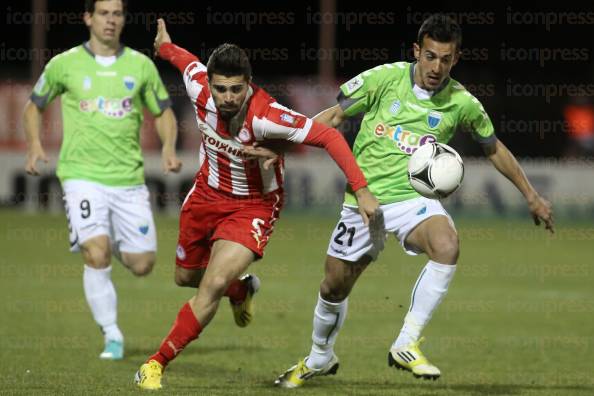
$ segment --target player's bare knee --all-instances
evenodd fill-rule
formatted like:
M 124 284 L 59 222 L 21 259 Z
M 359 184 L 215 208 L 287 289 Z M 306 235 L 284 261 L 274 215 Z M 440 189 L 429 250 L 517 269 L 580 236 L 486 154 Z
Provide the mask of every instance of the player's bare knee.
M 189 273 L 176 271 L 174 277 L 175 284 L 181 287 L 194 287 L 198 286 L 195 283 L 193 278 Z
M 350 289 L 347 285 L 340 284 L 324 279 L 320 286 L 320 296 L 325 300 L 331 302 L 338 302 L 342 301 L 348 297 Z
M 86 264 L 91 267 L 96 268 L 106 268 L 110 265 L 111 261 L 111 251 L 107 248 L 95 245 L 90 245 L 92 246 L 82 247 L 81 251 Z
M 146 257 L 148 258 L 143 258 L 137 261 L 131 268 L 133 274 L 140 277 L 148 275 L 152 270 L 156 261 L 154 257 Z
M 188 286 L 188 281 L 187 276 L 181 273 L 177 272 L 175 272 L 174 275 L 174 282 L 175 282 L 177 286 L 183 287 Z
M 174 280 L 176 284 L 181 287 L 188 287 L 197 288 L 200 284 L 201 281 L 204 274 L 204 270 L 188 270 L 177 266 L 174 275 Z
M 454 231 L 450 233 L 444 233 L 430 239 L 429 243 L 430 256 L 432 259 L 444 264 L 456 264 L 459 254 L 459 240 L 457 235 Z

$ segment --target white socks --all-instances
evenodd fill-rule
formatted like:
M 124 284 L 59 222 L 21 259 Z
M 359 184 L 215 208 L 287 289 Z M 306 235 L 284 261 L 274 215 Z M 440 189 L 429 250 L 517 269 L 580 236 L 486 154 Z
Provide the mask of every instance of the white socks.
M 453 277 L 456 270 L 456 265 L 451 265 L 441 264 L 430 260 L 421 273 L 413 289 L 411 299 L 411 304 L 408 313 L 405 318 L 403 326 L 398 337 L 391 348 L 400 348 L 418 340 L 423 329 L 427 324 L 431 318 L 434 311 L 439 305 L 447 293 L 449 285 Z
M 306 362 L 307 367 L 314 369 L 320 369 L 325 367 L 331 359 L 333 355 L 333 348 L 339 331 L 345 321 L 348 305 L 348 298 L 338 303 L 334 303 L 324 300 L 319 294 L 317 304 L 314 313 L 313 328 L 312 339 L 313 343 L 311 351 Z
M 111 266 L 104 269 L 96 269 L 86 265 L 84 266 L 83 281 L 84 289 L 86 298 L 94 318 L 101 328 L 105 336 L 105 340 L 123 341 L 123 336 L 117 325 L 117 298 L 115 289 L 111 280 Z

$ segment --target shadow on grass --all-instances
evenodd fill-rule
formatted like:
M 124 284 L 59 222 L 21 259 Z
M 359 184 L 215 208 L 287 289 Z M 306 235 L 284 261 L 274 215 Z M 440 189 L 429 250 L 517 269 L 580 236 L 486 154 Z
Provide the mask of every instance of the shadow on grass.
M 228 344 L 216 346 L 211 346 L 203 344 L 190 347 L 184 350 L 182 355 L 179 356 L 183 360 L 183 356 L 191 356 L 198 355 L 207 356 L 219 353 L 231 353 L 250 354 L 263 351 L 265 348 L 260 346 L 254 345 L 243 346 L 235 344 Z M 150 347 L 131 347 L 126 350 L 126 359 L 146 359 L 157 351 L 158 345 L 155 345 Z
M 331 394 L 368 395 L 420 395 L 427 396 L 450 395 L 479 396 L 486 395 L 499 396 L 531 394 L 556 395 L 594 395 L 594 386 L 584 385 L 551 385 L 529 384 L 466 384 L 444 385 L 429 382 L 416 384 L 390 383 L 383 381 L 349 381 L 316 379 L 310 383 L 306 383 L 305 389 L 313 393 L 321 392 Z M 260 378 L 254 385 L 262 389 L 275 389 L 270 379 L 264 380 Z

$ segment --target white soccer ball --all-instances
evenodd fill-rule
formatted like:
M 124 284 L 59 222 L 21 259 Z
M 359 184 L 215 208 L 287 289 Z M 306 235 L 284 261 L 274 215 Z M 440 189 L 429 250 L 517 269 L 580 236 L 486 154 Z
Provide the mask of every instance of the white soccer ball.
M 462 159 L 454 149 L 445 144 L 435 142 L 422 145 L 411 155 L 408 165 L 408 173 L 411 186 L 420 194 L 428 198 L 435 199 L 441 199 L 448 196 L 458 189 L 462 182 L 464 174 L 464 167 Z

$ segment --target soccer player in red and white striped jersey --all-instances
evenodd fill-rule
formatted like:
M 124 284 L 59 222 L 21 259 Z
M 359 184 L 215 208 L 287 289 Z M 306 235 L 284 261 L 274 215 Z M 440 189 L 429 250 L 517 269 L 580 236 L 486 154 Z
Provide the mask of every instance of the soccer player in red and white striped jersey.
M 157 55 L 173 64 L 183 75 L 188 95 L 195 109 L 197 123 L 202 135 L 200 154 L 201 165 L 192 188 L 182 205 L 176 263 L 176 284 L 183 286 L 199 287 L 197 294 L 182 307 L 171 330 L 156 353 L 149 358 L 136 374 L 136 382 L 142 389 L 160 389 L 163 369 L 188 344 L 197 337 L 214 316 L 222 296 L 229 296 L 236 322 L 240 327 L 249 324 L 252 312 L 251 299 L 259 287 L 259 281 L 253 274 L 238 278 L 254 260 L 261 258 L 283 203 L 283 160 L 278 161 L 270 168 L 263 166 L 264 160 L 247 156 L 242 149 L 257 142 L 276 140 L 323 147 L 343 171 L 358 200 L 359 210 L 366 224 L 373 217 L 379 203 L 368 190 L 366 181 L 342 135 L 336 130 L 318 123 L 279 104 L 263 90 L 251 82 L 251 67 L 245 52 L 235 45 L 224 44 L 215 49 L 206 66 L 194 55 L 172 43 L 163 20 L 159 20 L 155 47 Z

